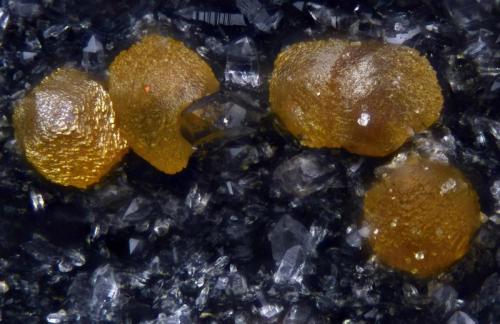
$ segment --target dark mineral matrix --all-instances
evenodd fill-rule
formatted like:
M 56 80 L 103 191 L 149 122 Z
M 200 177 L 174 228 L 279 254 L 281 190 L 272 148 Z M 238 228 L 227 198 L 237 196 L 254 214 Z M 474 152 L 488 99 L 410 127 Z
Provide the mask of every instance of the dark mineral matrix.
M 273 323 L 296 324 L 331 323 L 499 323 L 500 310 L 500 2 L 495 0 L 445 0 L 441 1 L 381 0 L 349 1 L 238 0 L 234 1 L 157 0 L 1 0 L 0 9 L 0 323 L 130 323 L 153 324 L 224 323 Z M 110 63 L 149 34 L 175 39 L 188 56 L 197 54 L 212 71 L 221 89 L 191 103 L 179 115 L 176 133 L 195 147 L 186 167 L 176 174 L 164 174 L 132 150 L 99 181 L 85 190 L 58 185 L 44 178 L 40 171 L 72 170 L 72 160 L 50 159 L 55 152 L 34 137 L 35 152 L 44 165 L 35 169 L 14 132 L 13 119 L 16 103 L 37 99 L 36 85 L 59 69 L 75 70 L 110 92 Z M 269 87 L 276 58 L 291 45 L 328 42 L 331 38 L 351 44 L 370 42 L 403 46 L 425 58 L 435 72 L 444 98 L 439 118 L 431 125 L 416 126 L 386 155 L 365 156 L 345 145 L 322 148 L 301 146 L 301 138 L 280 123 L 271 109 Z M 353 111 L 352 124 L 370 128 L 383 113 L 374 115 L 361 105 Z M 158 84 L 143 84 L 140 89 L 160 102 L 176 98 L 156 92 Z M 115 101 L 133 106 L 138 118 L 155 124 L 154 116 L 140 116 L 143 111 L 120 93 Z M 140 69 L 123 68 L 120 75 L 141 80 Z M 287 87 L 279 90 L 282 101 L 301 97 Z M 84 106 L 61 103 L 70 118 L 79 116 L 70 112 Z M 183 71 L 182 82 L 191 82 L 198 71 Z M 33 133 L 22 125 L 23 139 L 48 133 Z M 382 98 L 373 107 L 384 107 L 384 94 L 372 98 Z M 28 122 L 38 119 L 36 110 L 30 111 Z M 168 75 L 151 69 L 160 80 Z M 383 138 L 365 137 L 372 141 L 384 143 Z M 95 143 L 90 132 L 85 143 Z M 86 147 L 81 152 L 94 152 L 95 147 Z M 402 96 L 402 105 L 413 106 Z M 354 146 L 364 144 L 349 138 Z M 172 90 L 183 86 L 172 82 Z M 383 84 L 390 94 L 390 83 Z

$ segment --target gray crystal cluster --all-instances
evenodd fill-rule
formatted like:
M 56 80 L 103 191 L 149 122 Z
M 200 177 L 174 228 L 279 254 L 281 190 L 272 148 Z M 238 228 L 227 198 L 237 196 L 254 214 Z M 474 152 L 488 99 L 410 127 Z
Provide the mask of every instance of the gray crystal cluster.
M 191 0 L 149 1 L 3 0 L 0 7 L 0 323 L 122 323 L 161 324 L 214 323 L 280 323 L 293 324 L 340 323 L 496 323 L 500 317 L 500 43 L 500 4 L 494 0 L 396 1 L 319 1 L 269 0 L 205 1 Z M 414 47 L 427 56 L 436 70 L 447 101 L 439 123 L 406 145 L 432 159 L 450 161 L 465 172 L 477 189 L 485 217 L 467 255 L 444 274 L 428 280 L 419 280 L 387 268 L 374 261 L 366 243 L 367 230 L 360 221 L 363 194 L 373 179 L 374 171 L 384 160 L 358 157 L 340 150 L 313 150 L 304 148 L 277 127 L 268 107 L 267 85 L 274 58 L 282 48 L 296 41 L 329 37 L 337 34 L 352 40 L 370 38 Z M 77 67 L 105 80 L 109 64 L 118 53 L 149 32 L 162 32 L 185 42 L 209 63 L 222 85 L 220 93 L 200 100 L 185 110 L 182 121 L 195 116 L 210 126 L 196 133 L 184 124 L 181 132 L 198 147 L 186 170 L 174 176 L 163 175 L 132 153 L 102 183 L 84 192 L 47 183 L 25 162 L 16 145 L 11 122 L 13 104 L 53 69 L 64 65 Z

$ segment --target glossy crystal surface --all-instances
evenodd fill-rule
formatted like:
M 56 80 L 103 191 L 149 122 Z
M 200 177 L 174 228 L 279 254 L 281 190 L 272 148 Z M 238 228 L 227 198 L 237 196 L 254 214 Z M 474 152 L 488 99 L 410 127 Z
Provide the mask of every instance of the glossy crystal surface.
M 436 75 L 428 60 L 417 51 L 408 47 L 385 44 L 375 41 L 351 42 L 344 40 L 332 39 L 297 43 L 283 50 L 276 59 L 270 85 L 270 99 L 271 107 L 285 127 L 306 146 L 317 148 L 344 148 L 353 153 L 371 156 L 384 156 L 391 153 L 401 146 L 410 136 L 427 128 L 438 119 L 443 103 L 443 99 Z
M 173 39 L 157 35 L 151 35 L 145 37 L 129 49 L 122 52 L 116 57 L 110 67 L 110 77 L 109 81 L 110 93 L 116 108 L 118 123 L 134 151 L 158 169 L 166 173 L 171 174 L 181 171 L 187 164 L 192 151 L 192 145 L 181 136 L 179 119 L 181 112 L 196 100 L 217 91 L 220 86 L 210 67 L 193 51 L 180 42 Z
M 253 6 L 243 13 L 228 1 L 75 1 L 47 1 L 17 0 L 0 9 L 0 29 L 4 46 L 0 46 L 0 275 L 0 313 L 4 323 L 183 323 L 356 323 L 458 324 L 465 320 L 480 323 L 495 323 L 500 310 L 500 176 L 499 108 L 500 80 L 494 73 L 499 70 L 498 15 L 500 3 L 492 1 L 447 0 L 443 1 L 280 1 L 246 0 L 237 2 Z M 359 219 L 364 193 L 373 183 L 373 170 L 382 160 L 354 155 L 340 150 L 320 150 L 307 148 L 275 129 L 274 118 L 268 115 L 268 82 L 273 63 L 281 48 L 298 39 L 323 39 L 336 34 L 351 39 L 375 39 L 402 43 L 428 56 L 439 77 L 446 102 L 440 121 L 420 138 L 415 149 L 430 159 L 448 161 L 468 175 L 477 190 L 486 219 L 471 242 L 469 252 L 440 276 L 422 280 L 374 262 L 369 244 L 363 244 L 368 232 Z M 175 175 L 165 175 L 134 154 L 127 155 L 119 167 L 98 185 L 83 193 L 42 181 L 16 152 L 11 121 L 12 103 L 56 67 L 69 63 L 106 78 L 109 65 L 119 52 L 152 30 L 184 42 L 206 60 L 223 83 L 221 104 L 209 105 L 225 137 L 200 147 L 190 159 L 189 168 Z M 58 37 L 43 38 L 43 34 L 50 26 L 71 26 Z M 254 43 L 255 50 L 236 60 L 234 46 Z M 273 16 L 276 11 L 283 15 L 275 30 L 262 13 Z M 232 130 L 241 125 L 254 129 L 250 134 L 234 137 Z M 256 88 L 238 78 L 227 80 L 226 75 L 261 81 Z M 252 114 L 266 114 L 256 126 Z M 205 106 L 185 112 L 198 113 Z M 256 28 L 264 24 L 269 33 Z
M 46 178 L 61 185 L 85 188 L 99 181 L 123 155 L 126 151 L 127 145 L 125 140 L 120 133 L 115 122 L 115 115 L 109 95 L 100 84 L 92 80 L 85 73 L 72 69 L 58 69 L 47 77 L 17 104 L 13 117 L 17 140 L 29 162 Z
M 438 274 L 445 270 L 468 251 L 470 239 L 480 225 L 480 208 L 477 194 L 471 184 L 458 169 L 443 163 L 430 161 L 411 155 L 406 161 L 392 169 L 383 172 L 380 179 L 366 193 L 364 201 L 364 219 L 371 232 L 370 241 L 373 251 L 382 262 L 397 269 L 411 273 L 420 278 Z

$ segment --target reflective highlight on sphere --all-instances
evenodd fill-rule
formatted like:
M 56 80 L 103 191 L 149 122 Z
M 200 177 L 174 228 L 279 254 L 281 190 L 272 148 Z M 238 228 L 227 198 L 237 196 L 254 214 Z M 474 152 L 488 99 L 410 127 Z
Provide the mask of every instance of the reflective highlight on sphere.
M 219 84 L 210 67 L 193 51 L 178 41 L 157 35 L 151 35 L 144 38 L 129 49 L 122 52 L 116 57 L 110 67 L 110 94 L 116 108 L 118 124 L 135 152 L 158 169 L 168 174 L 172 174 L 180 171 L 185 168 L 192 153 L 192 145 L 181 136 L 179 119 L 181 112 L 198 99 L 215 92 L 219 90 Z
M 344 148 L 353 153 L 371 156 L 384 156 L 393 152 L 401 146 L 410 136 L 427 128 L 438 119 L 443 103 L 442 93 L 434 71 L 427 59 L 411 48 L 380 43 L 375 41 L 353 42 L 342 40 L 320 40 L 294 44 L 281 52 L 274 63 L 274 69 L 270 83 L 270 103 L 273 111 L 288 130 L 301 141 L 303 145 L 316 148 Z
M 85 188 L 99 181 L 124 154 L 127 148 L 127 143 L 120 133 L 115 123 L 115 113 L 109 95 L 99 83 L 88 78 L 86 74 L 73 69 L 58 69 L 47 77 L 16 105 L 13 117 L 16 138 L 28 161 L 46 178 L 58 184 L 80 188 Z
M 445 270 L 466 253 L 469 247 L 469 241 L 480 224 L 480 207 L 477 194 L 469 182 L 459 170 L 449 165 L 423 159 L 416 156 L 410 156 L 406 161 L 393 169 L 388 169 L 366 194 L 364 201 L 364 221 L 371 231 L 370 241 L 373 251 L 382 262 L 397 269 L 411 273 L 418 277 L 426 277 L 438 274 Z

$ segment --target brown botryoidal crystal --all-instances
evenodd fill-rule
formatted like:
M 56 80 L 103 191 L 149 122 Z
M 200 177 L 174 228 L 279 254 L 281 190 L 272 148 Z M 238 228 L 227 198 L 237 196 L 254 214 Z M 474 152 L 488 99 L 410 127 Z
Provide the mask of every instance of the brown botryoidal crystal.
M 127 143 L 120 133 L 115 122 L 115 113 L 109 95 L 99 83 L 91 79 L 84 73 L 74 69 L 63 68 L 57 70 L 48 76 L 25 97 L 18 102 L 14 110 L 13 119 L 16 139 L 28 161 L 48 180 L 66 186 L 73 186 L 79 188 L 85 188 L 99 181 L 122 157 L 127 149 Z
M 130 48 L 120 53 L 110 66 L 109 91 L 115 107 L 119 126 L 134 151 L 158 169 L 168 174 L 172 174 L 180 171 L 185 168 L 192 153 L 192 146 L 181 134 L 180 116 L 183 110 L 198 99 L 218 91 L 219 83 L 211 69 L 201 57 L 182 43 L 171 38 L 155 35 L 145 37 Z
M 300 140 L 303 145 L 315 148 L 344 148 L 353 153 L 370 156 L 384 156 L 395 151 L 413 134 L 427 128 L 438 119 L 443 103 L 443 96 L 434 71 L 427 59 L 416 50 L 403 46 L 390 45 L 375 41 L 351 42 L 344 40 L 319 40 L 298 43 L 290 46 L 282 51 L 275 61 L 270 86 L 270 102 L 272 110 L 289 132 Z
M 447 164 L 431 161 L 411 154 L 407 160 L 395 167 L 385 169 L 380 177 L 366 193 L 364 201 L 364 221 L 371 233 L 369 241 L 374 253 L 381 262 L 396 269 L 411 273 L 418 277 L 427 277 L 439 274 L 463 256 L 468 250 L 470 240 L 480 224 L 480 207 L 478 197 L 471 184 L 458 169 Z

